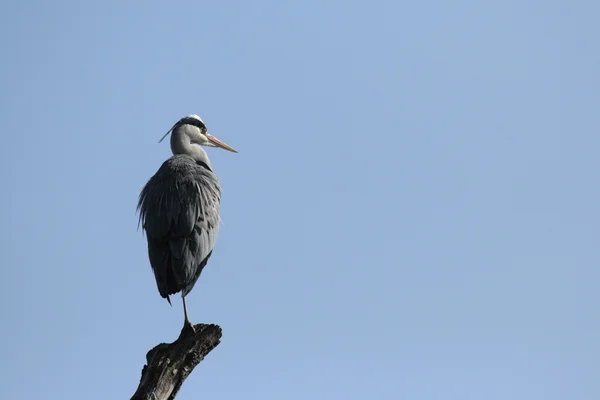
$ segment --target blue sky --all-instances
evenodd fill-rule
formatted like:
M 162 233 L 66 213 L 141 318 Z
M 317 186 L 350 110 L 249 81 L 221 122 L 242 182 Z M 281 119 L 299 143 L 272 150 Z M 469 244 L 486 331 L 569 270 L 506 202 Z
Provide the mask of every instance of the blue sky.
M 600 398 L 599 240 L 600 55 L 597 1 L 455 1 L 131 2 L 4 2 L 0 8 L 2 57 L 0 103 L 2 208 L 2 270 L 0 352 L 0 399 L 126 399 L 135 392 L 147 351 L 158 343 L 176 339 L 184 316 L 178 298 L 171 307 L 158 295 L 135 210 L 139 190 L 170 154 L 169 144 L 156 142 L 184 114 L 199 113 L 212 133 L 240 151 L 238 155 L 209 148 L 209 156 L 222 184 L 222 228 L 213 256 L 188 301 L 191 320 L 222 325 L 223 341 L 186 381 L 177 399 L 213 398 L 226 399 L 338 399 L 583 400 Z

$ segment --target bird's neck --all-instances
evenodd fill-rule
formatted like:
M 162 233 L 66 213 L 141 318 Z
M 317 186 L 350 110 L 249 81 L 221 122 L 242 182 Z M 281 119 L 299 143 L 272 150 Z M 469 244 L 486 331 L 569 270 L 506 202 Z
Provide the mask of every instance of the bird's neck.
M 192 142 L 188 136 L 176 130 L 171 135 L 171 150 L 174 155 L 187 155 L 193 158 L 197 163 L 206 167 L 210 170 L 213 170 L 205 150 L 198 144 Z

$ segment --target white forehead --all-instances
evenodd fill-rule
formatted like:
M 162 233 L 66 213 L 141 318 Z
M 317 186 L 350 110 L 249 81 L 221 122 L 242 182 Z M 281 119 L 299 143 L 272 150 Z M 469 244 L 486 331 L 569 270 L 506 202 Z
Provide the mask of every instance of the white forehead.
M 191 118 L 196 119 L 200 121 L 204 124 L 204 122 L 198 115 L 194 114 L 190 114 L 183 118 Z

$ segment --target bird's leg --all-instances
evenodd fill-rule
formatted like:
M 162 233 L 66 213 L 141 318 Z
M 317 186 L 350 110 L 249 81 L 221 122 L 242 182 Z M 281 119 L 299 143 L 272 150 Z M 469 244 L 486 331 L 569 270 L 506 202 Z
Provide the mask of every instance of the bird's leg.
M 187 310 L 186 301 L 185 296 L 182 296 L 184 313 L 184 319 L 185 317 L 184 325 L 184 329 L 186 328 L 190 328 L 194 333 L 195 331 L 195 330 L 193 326 L 189 320 Z

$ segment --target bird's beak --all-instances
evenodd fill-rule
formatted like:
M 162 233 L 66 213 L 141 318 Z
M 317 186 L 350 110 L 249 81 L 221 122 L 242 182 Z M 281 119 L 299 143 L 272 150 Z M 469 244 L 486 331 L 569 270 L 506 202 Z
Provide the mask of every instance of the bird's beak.
M 215 147 L 219 147 L 232 152 L 237 153 L 238 153 L 238 151 L 221 141 L 215 137 L 207 133 L 206 132 L 206 137 L 210 143 L 212 143 Z

